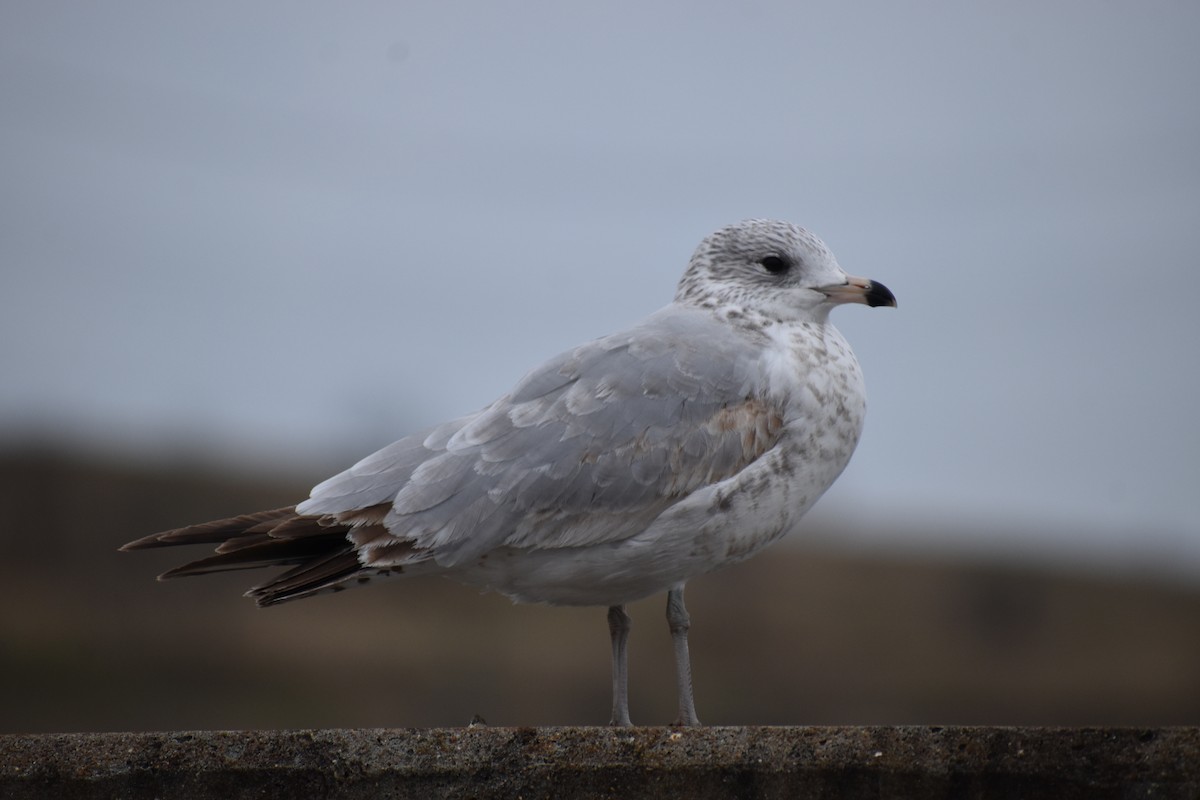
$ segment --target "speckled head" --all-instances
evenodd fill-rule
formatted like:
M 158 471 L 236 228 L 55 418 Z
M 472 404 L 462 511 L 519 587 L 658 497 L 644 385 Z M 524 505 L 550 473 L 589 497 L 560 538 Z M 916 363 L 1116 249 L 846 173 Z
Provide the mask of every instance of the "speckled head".
M 736 305 L 776 321 L 824 321 L 833 306 L 854 301 L 871 306 L 896 306 L 895 298 L 883 284 L 847 275 L 823 241 L 803 228 L 785 221 L 753 219 L 729 225 L 706 237 L 695 251 L 677 289 L 676 302 L 717 307 Z

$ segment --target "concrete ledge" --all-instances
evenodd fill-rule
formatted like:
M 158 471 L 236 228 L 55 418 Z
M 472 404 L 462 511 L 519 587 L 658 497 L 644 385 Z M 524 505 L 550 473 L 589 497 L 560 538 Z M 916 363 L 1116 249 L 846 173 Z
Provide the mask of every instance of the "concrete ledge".
M 691 729 L 523 728 L 418 729 L 0 735 L 0 798 L 243 798 L 644 797 L 733 798 L 1015 798 L 1200 798 L 1200 728 L 1088 729 L 965 727 L 726 727 Z

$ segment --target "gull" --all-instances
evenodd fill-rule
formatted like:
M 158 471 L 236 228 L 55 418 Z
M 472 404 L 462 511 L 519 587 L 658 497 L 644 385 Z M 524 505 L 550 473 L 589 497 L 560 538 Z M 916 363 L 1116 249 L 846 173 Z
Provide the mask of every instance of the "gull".
M 827 321 L 835 305 L 896 306 L 894 295 L 883 284 L 846 274 L 822 240 L 793 223 L 755 219 L 732 224 L 706 237 L 692 255 L 671 303 L 633 326 L 559 354 L 527 374 L 510 392 L 479 411 L 402 438 L 316 486 L 305 501 L 292 506 L 161 532 L 127 543 L 122 550 L 214 543 L 216 553 L 168 571 L 159 579 L 279 565 L 288 569 L 247 592 L 261 607 L 359 585 L 376 577 L 435 573 L 505 595 L 518 603 L 606 607 L 612 650 L 612 725 L 629 726 L 627 665 L 628 603 L 666 591 L 668 625 L 674 647 L 680 725 L 699 725 L 693 699 L 684 586 L 688 579 L 743 560 L 787 534 L 845 468 L 861 435 L 866 403 L 861 369 L 845 338 Z

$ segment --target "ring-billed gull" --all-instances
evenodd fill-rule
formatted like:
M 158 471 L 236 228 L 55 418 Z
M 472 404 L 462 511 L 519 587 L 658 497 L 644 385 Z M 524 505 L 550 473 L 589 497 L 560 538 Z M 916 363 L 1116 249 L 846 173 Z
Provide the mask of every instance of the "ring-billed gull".
M 861 434 L 865 405 L 862 372 L 848 344 L 827 319 L 834 305 L 895 306 L 895 298 L 883 284 L 846 275 L 823 242 L 803 228 L 781 221 L 749 220 L 723 228 L 704 239 L 689 262 L 672 303 L 630 328 L 557 355 L 524 377 L 511 392 L 477 412 L 401 439 L 316 486 L 299 505 L 154 534 L 125 545 L 126 550 L 195 543 L 217 543 L 216 554 L 168 571 L 163 578 L 278 565 L 290 568 L 247 593 L 264 606 L 364 583 L 376 576 L 437 573 L 505 594 L 516 602 L 607 606 L 613 658 L 612 725 L 628 725 L 626 646 L 630 623 L 625 604 L 666 590 L 668 627 L 674 640 L 680 724 L 700 724 L 694 708 L 683 589 L 687 579 L 742 560 L 788 533 L 845 468 Z

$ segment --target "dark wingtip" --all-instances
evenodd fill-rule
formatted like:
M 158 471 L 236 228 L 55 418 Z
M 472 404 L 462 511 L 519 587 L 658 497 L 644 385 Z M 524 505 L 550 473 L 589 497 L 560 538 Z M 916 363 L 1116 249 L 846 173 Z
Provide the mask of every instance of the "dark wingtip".
M 144 549 L 167 546 L 169 543 L 163 542 L 160 537 L 160 534 L 154 534 L 123 544 L 118 548 L 118 552 L 127 552 Z
M 866 302 L 869 307 L 897 307 L 897 302 L 895 296 L 885 285 L 876 281 L 872 281 L 871 286 L 865 296 Z

